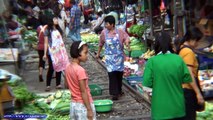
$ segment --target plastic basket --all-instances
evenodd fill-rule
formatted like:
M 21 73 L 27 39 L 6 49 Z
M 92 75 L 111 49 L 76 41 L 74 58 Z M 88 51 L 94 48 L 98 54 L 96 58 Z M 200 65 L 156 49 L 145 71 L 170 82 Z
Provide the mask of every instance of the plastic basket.
M 95 100 L 94 103 L 95 107 L 97 112 L 108 112 L 112 110 L 113 102 L 113 101 L 106 99 L 104 100 Z
M 96 84 L 92 84 L 90 85 L 89 86 L 91 95 L 93 96 L 97 96 L 102 95 L 102 91 L 101 87 Z

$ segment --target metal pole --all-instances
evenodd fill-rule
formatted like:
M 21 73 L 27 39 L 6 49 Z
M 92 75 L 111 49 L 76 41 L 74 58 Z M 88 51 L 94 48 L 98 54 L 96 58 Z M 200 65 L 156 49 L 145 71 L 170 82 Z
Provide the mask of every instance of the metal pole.
M 148 0 L 149 4 L 149 8 L 150 20 L 151 33 L 150 34 L 152 38 L 154 33 L 153 26 L 153 22 L 152 9 L 151 0 Z
M 173 21 L 174 33 L 175 37 L 178 33 L 177 30 L 178 32 L 177 28 L 178 30 L 177 25 L 177 12 L 176 8 L 177 10 L 176 5 L 176 0 L 174 0 L 173 7 L 174 5 L 174 12 Z
M 187 33 L 186 32 L 186 15 L 184 13 L 183 20 L 183 34 Z M 182 11 L 186 10 L 185 9 L 184 0 L 181 0 L 181 3 Z

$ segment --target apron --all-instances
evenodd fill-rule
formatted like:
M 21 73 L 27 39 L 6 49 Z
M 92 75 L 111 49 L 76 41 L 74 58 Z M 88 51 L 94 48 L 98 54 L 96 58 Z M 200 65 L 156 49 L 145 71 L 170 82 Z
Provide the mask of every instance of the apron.
M 65 70 L 66 66 L 69 64 L 69 60 L 66 50 L 62 37 L 58 30 L 55 30 L 51 32 L 51 40 L 53 41 L 49 42 L 51 44 L 48 47 L 49 53 L 52 61 L 53 67 L 56 72 L 59 72 Z
M 122 48 L 123 49 L 119 39 L 119 35 L 117 29 L 116 31 L 116 36 L 110 38 L 109 36 L 108 38 L 108 33 L 106 30 L 105 37 L 106 35 L 105 40 L 105 52 L 106 64 L 105 62 L 107 69 L 108 72 L 117 71 L 123 71 L 124 69 L 124 59 L 123 52 Z

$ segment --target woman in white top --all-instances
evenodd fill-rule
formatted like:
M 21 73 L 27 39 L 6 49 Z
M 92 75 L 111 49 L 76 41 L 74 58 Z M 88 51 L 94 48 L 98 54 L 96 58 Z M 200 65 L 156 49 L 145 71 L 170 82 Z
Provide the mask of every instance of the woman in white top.
M 68 18 L 64 8 L 63 5 L 64 4 L 59 3 L 58 6 L 58 10 L 56 14 L 57 14 L 58 18 L 58 23 L 63 32 L 64 34 L 65 32 L 66 23 L 69 23 L 69 18 Z

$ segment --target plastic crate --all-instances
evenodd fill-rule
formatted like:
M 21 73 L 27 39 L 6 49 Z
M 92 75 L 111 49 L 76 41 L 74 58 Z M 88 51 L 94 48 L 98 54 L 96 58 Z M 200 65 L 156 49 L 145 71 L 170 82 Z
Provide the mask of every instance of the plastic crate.
M 211 58 L 207 56 L 199 54 L 198 57 L 199 61 L 202 62 L 211 62 L 212 63 L 213 62 L 213 58 Z
M 141 81 L 142 83 L 143 77 L 141 76 L 130 76 L 125 79 L 128 81 Z
M 145 51 L 139 50 L 133 50 L 132 52 L 131 50 L 131 55 L 130 56 L 134 58 L 137 58 L 141 56 L 144 52 Z M 128 56 L 129 56 L 129 52 L 126 50 L 124 50 L 125 55 Z
M 130 76 L 126 78 L 127 83 L 133 87 L 135 87 L 135 85 L 142 82 L 143 81 L 143 77 L 141 76 Z
M 96 84 L 92 84 L 90 85 L 89 86 L 91 95 L 93 96 L 97 96 L 102 95 L 102 91 L 101 87 Z
M 199 69 L 201 70 L 208 69 L 212 69 L 213 67 L 213 58 L 208 58 L 210 57 L 200 54 L 198 54 L 198 59 L 200 64 Z
M 135 50 L 131 52 L 131 57 L 136 58 L 141 56 L 144 52 L 141 50 Z
M 213 89 L 209 89 L 211 90 L 207 90 L 203 91 L 203 95 L 205 99 L 212 98 L 213 98 Z

